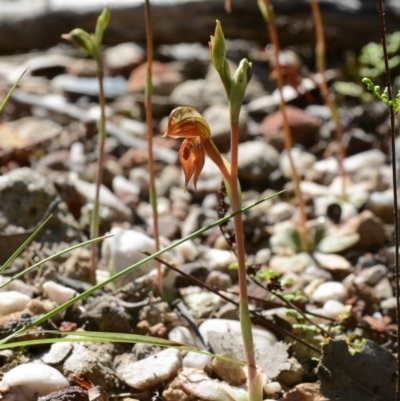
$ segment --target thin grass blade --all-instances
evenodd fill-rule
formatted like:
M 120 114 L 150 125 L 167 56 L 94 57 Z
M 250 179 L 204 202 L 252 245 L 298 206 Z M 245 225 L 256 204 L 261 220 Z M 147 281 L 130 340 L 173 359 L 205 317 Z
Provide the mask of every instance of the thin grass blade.
M 216 221 L 210 225 L 201 229 L 157 252 L 145 258 L 133 265 L 115 274 L 106 280 L 94 286 L 88 290 L 80 294 L 63 304 L 39 318 L 33 322 L 6 337 L 0 341 L 0 344 L 4 344 L 17 336 L 38 325 L 71 306 L 75 303 L 85 298 L 108 284 L 113 282 L 128 273 L 168 251 L 171 250 L 185 242 L 198 236 L 209 230 L 226 222 L 236 215 L 247 211 L 267 200 L 284 192 L 283 190 L 277 193 L 262 199 L 236 212 Z
M 19 84 L 22 78 L 25 74 L 27 72 L 28 68 L 27 69 L 23 71 L 23 72 L 11 88 L 3 101 L 0 106 L 0 113 L 1 113 L 5 105 L 8 101 L 14 91 Z

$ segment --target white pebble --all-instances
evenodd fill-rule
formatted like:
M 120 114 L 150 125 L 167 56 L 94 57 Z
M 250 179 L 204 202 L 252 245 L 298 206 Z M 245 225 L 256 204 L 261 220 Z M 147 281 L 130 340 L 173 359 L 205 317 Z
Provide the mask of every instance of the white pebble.
M 121 373 L 122 378 L 126 384 L 136 389 L 143 390 L 153 388 L 165 381 L 170 379 L 175 376 L 177 372 L 181 367 L 181 359 L 180 352 L 175 349 L 166 349 L 152 356 L 130 364 L 125 367 Z
M 231 263 L 235 260 L 231 251 L 226 250 L 214 249 L 209 249 L 206 256 L 208 261 L 208 268 L 211 270 L 218 269 L 216 270 L 226 269 L 230 263 Z
M 12 281 L 7 285 L 6 286 L 1 288 L 0 291 L 16 291 L 32 297 L 32 290 L 30 286 L 21 280 L 17 279 Z M 3 284 L 9 281 L 9 278 L 7 278 L 0 276 L 0 284 Z
M 291 150 L 291 154 L 297 173 L 301 175 L 305 174 L 310 167 L 312 167 L 316 160 L 316 157 L 310 153 L 302 151 L 296 147 Z M 284 150 L 279 157 L 279 166 L 281 171 L 285 178 L 292 178 L 292 171 L 287 152 Z
M 37 363 L 27 363 L 16 367 L 4 374 L 3 378 L 0 384 L 1 392 L 3 392 L 3 400 L 8 401 L 36 401 L 37 398 L 41 396 L 45 396 L 53 392 L 69 387 L 69 384 L 66 378 L 58 371 L 56 369 L 46 365 Z
M 209 338 L 209 333 L 219 334 L 222 336 L 228 332 L 236 339 L 238 344 L 243 344 L 241 330 L 240 322 L 239 321 L 223 319 L 208 319 L 199 326 L 199 330 L 205 342 L 207 343 Z M 257 328 L 252 327 L 254 346 L 261 350 L 269 347 L 278 341 L 273 333 L 265 329 Z
M 344 304 L 336 300 L 331 299 L 326 302 L 325 303 L 320 313 L 329 318 L 336 319 L 339 317 L 343 310 L 344 310 L 345 306 Z
M 324 303 L 330 300 L 344 301 L 347 295 L 347 292 L 343 284 L 338 282 L 330 281 L 320 284 L 311 297 L 315 302 Z
M 280 390 L 281 392 L 282 387 L 279 382 L 275 381 L 273 382 L 271 382 L 264 385 L 264 392 L 267 394 L 274 394 L 279 392 Z
M 140 186 L 133 182 L 120 175 L 118 175 L 113 178 L 112 185 L 113 191 L 116 196 L 121 198 L 128 195 L 133 197 L 134 199 L 138 199 L 138 197 L 140 193 Z
M 27 295 L 21 293 L 17 291 L 7 291 L 5 292 L 0 292 L 0 315 L 7 315 L 14 312 L 20 311 L 24 309 L 31 298 Z
M 190 262 L 195 260 L 199 254 L 199 252 L 198 248 L 191 239 L 183 243 L 179 245 L 175 248 L 175 251 L 180 254 L 185 262 Z
M 179 342 L 191 345 L 195 345 L 194 340 L 193 342 L 193 337 L 189 329 L 183 326 L 179 326 L 175 327 L 170 331 L 168 335 L 168 339 L 172 341 Z
M 156 249 L 154 239 L 142 233 L 118 227 L 113 227 L 110 232 L 113 236 L 104 240 L 102 246 L 102 255 L 106 265 L 110 266 L 113 272 L 119 272 L 145 258 L 147 256 L 141 251 L 145 251 L 152 254 Z M 133 280 L 145 274 L 149 273 L 152 269 L 156 267 L 156 263 L 154 260 L 144 264 L 138 268 L 132 271 L 129 275 L 130 280 Z
M 197 369 L 202 370 L 208 365 L 211 365 L 212 359 L 212 357 L 207 355 L 192 352 L 188 352 L 183 359 L 182 365 L 185 367 L 189 368 L 193 368 Z
M 49 280 L 43 284 L 43 288 L 46 294 L 51 300 L 55 302 L 59 305 L 61 305 L 73 298 L 76 294 L 76 291 L 70 288 L 64 286 L 53 281 Z

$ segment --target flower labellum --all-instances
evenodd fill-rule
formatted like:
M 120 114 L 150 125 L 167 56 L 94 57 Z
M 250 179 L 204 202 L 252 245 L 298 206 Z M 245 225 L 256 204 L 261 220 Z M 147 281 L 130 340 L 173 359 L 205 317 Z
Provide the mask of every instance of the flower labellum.
M 202 146 L 200 138 L 190 138 L 184 140 L 181 146 L 179 153 L 179 157 L 185 176 L 185 186 L 184 190 L 186 191 L 189 182 L 193 175 L 193 181 L 195 189 L 200 174 L 204 166 L 205 160 L 205 155 L 204 150 Z

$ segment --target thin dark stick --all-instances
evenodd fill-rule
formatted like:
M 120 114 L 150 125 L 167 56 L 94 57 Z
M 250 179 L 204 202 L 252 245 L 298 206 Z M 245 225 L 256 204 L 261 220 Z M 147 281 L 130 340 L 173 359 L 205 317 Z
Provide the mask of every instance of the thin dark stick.
M 391 143 L 392 168 L 393 184 L 394 208 L 394 222 L 395 230 L 394 234 L 395 244 L 395 266 L 396 288 L 396 292 L 395 294 L 397 302 L 396 307 L 397 329 L 398 337 L 400 332 L 400 307 L 399 290 L 400 286 L 399 261 L 399 216 L 397 198 L 397 177 L 395 141 L 395 114 L 392 107 L 389 107 L 390 113 Z M 383 50 L 385 67 L 387 92 L 390 102 L 392 99 L 391 82 L 388 57 L 386 41 L 386 31 L 384 13 L 383 0 L 378 0 L 379 14 L 381 33 L 381 38 Z M 397 401 L 400 401 L 400 358 L 397 358 L 397 382 L 396 397 Z M 397 341 L 399 344 L 399 336 Z

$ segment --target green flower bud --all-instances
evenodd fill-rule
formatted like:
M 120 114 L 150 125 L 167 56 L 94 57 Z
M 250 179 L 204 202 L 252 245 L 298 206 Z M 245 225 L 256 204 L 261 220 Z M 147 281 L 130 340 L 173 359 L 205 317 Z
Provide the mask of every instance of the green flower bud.
M 231 79 L 231 75 L 228 63 L 225 57 L 226 55 L 226 45 L 222 27 L 219 21 L 217 19 L 216 24 L 215 35 L 210 37 L 209 47 L 210 51 L 210 57 L 213 64 L 220 76 L 226 91 L 228 99 L 230 95 Z
M 247 59 L 243 59 L 240 63 L 236 71 L 232 80 L 230 100 L 230 108 L 231 122 L 238 125 L 240 111 L 244 98 L 246 89 L 249 82 L 251 78 L 251 69 L 252 65 Z
M 100 46 L 102 42 L 104 32 L 107 27 L 109 23 L 111 14 L 108 6 L 105 6 L 105 7 L 99 17 L 98 16 L 95 32 L 95 37 L 97 45 Z
M 63 33 L 62 38 L 70 41 L 79 47 L 83 48 L 89 55 L 93 55 L 93 50 L 95 46 L 95 45 L 92 38 L 90 34 L 83 30 L 79 28 L 77 28 L 73 30 L 68 34 L 64 34 Z

